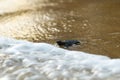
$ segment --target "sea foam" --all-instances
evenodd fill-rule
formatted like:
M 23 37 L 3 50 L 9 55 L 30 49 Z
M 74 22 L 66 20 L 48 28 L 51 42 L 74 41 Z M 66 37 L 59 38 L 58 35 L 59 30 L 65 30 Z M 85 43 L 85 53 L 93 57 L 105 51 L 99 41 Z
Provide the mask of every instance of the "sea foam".
M 0 80 L 120 80 L 120 59 L 112 59 L 106 56 L 98 55 L 91 54 L 79 51 L 72 51 L 60 48 L 50 44 L 46 43 L 34 43 L 26 41 L 21 40 L 17 40 L 9 38 L 0 37 Z

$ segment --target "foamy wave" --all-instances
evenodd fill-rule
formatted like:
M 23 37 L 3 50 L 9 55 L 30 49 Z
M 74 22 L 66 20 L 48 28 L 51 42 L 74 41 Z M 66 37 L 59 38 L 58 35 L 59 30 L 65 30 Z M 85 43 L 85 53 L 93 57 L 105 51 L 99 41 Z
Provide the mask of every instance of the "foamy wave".
M 120 63 L 120 59 L 110 59 L 109 57 L 98 55 L 94 55 L 83 52 L 77 51 L 71 51 L 56 47 L 56 46 L 50 44 L 44 43 L 34 43 L 26 41 L 17 40 L 6 38 L 1 37 L 0 40 L 0 80 L 119 80 L 120 78 L 120 67 L 119 69 Z

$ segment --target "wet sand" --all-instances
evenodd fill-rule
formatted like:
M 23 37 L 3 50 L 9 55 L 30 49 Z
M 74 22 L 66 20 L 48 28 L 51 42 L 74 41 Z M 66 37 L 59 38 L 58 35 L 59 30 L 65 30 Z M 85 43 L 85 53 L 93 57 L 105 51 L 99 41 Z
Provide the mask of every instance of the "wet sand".
M 13 0 L 16 5 L 17 6 L 10 7 L 4 6 L 8 0 L 7 0 L 2 3 L 0 0 L 0 3 L 4 5 L 2 7 L 1 5 L 0 20 L 0 35 L 20 39 L 25 39 L 30 41 L 39 42 L 45 42 L 53 44 L 58 40 L 64 40 L 73 39 L 80 40 L 82 44 L 81 45 L 74 48 L 70 48 L 73 50 L 77 50 L 95 54 L 106 55 L 113 58 L 120 58 L 120 8 L 120 0 L 83 0 L 65 0 L 67 1 L 62 0 L 56 1 L 58 0 L 36 0 L 30 1 L 24 0 L 23 4 L 22 1 L 15 2 L 15 0 Z M 12 1 L 11 3 L 8 5 L 12 5 Z

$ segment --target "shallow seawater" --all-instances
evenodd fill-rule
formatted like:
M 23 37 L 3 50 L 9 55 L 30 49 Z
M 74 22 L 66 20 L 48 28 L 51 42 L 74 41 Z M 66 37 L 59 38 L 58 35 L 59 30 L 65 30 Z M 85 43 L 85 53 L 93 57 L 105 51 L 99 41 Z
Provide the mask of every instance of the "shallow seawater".
M 120 0 L 0 0 L 0 80 L 120 80 L 120 22 Z M 81 45 L 72 47 L 68 50 L 61 48 L 54 43 L 58 40 L 67 40 L 69 39 L 75 39 L 80 41 Z M 7 38 L 11 36 L 13 38 Z M 26 39 L 28 41 L 22 41 Z
M 0 37 L 0 80 L 119 80 L 120 78 L 120 59 L 112 59 L 106 56 L 99 55 L 95 55 L 79 51 L 73 51 L 60 48 L 57 46 L 46 43 L 34 43 L 26 41 L 21 40 L 17 40 L 10 38 Z
M 25 0 L 0 0 L 0 35 L 2 36 L 11 37 L 19 39 L 23 39 L 35 42 L 45 42 L 53 44 L 58 40 L 62 40 L 75 39 L 79 40 L 83 43 L 81 45 L 72 49 L 73 50 L 77 50 L 95 54 L 99 54 L 108 56 L 114 58 L 120 58 L 120 7 L 120 0 L 83 0 L 33 0 L 29 0 L 31 1 Z

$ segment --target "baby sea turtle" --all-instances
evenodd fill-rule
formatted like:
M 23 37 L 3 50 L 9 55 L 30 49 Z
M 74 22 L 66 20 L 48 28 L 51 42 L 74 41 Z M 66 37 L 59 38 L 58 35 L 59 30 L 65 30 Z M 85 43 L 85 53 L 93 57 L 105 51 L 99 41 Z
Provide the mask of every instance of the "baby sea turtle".
M 66 40 L 62 41 L 60 40 L 55 42 L 61 47 L 68 48 L 72 46 L 73 45 L 80 45 L 80 41 L 76 40 Z

